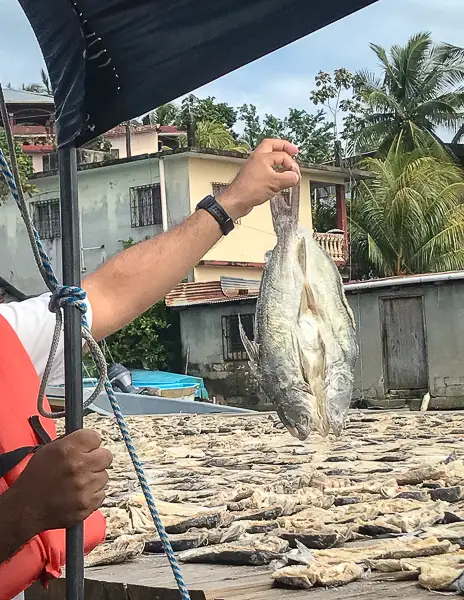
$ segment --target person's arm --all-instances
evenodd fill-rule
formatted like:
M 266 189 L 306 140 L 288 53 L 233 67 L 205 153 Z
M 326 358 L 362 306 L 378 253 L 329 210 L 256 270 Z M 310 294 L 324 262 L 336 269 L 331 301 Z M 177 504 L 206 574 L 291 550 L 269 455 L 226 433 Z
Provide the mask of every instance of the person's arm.
M 221 237 L 221 230 L 215 219 L 205 211 L 200 210 L 171 230 L 119 253 L 92 274 L 85 278 L 83 286 L 87 292 L 93 313 L 93 334 L 96 339 L 101 339 L 123 327 L 148 309 L 176 286 L 201 259 L 204 255 Z M 300 177 L 299 167 L 292 157 L 297 153 L 297 148 L 288 142 L 277 140 L 265 140 L 246 162 L 235 179 L 218 200 L 234 221 L 247 214 L 256 206 L 264 203 L 281 191 L 297 184 Z

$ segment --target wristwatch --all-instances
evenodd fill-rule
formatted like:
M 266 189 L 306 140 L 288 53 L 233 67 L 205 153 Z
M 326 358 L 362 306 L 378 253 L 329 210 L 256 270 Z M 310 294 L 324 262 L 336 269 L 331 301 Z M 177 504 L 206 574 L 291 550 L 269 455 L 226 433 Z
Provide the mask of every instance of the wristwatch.
M 224 236 L 234 229 L 234 223 L 232 219 L 220 204 L 219 204 L 214 196 L 210 195 L 199 202 L 195 209 L 197 210 L 202 209 L 208 212 L 218 223 Z

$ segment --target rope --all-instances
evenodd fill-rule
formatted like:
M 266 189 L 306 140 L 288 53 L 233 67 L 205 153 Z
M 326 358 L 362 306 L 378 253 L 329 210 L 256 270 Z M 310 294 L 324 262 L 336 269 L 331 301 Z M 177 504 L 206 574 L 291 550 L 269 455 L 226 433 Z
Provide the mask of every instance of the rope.
M 83 409 L 87 408 L 105 388 L 107 394 L 121 433 L 135 470 L 152 518 L 173 572 L 182 600 L 190 600 L 190 596 L 182 576 L 178 562 L 159 514 L 141 462 L 138 456 L 122 412 L 108 377 L 106 360 L 98 344 L 93 338 L 85 316 L 87 308 L 85 291 L 79 287 L 58 285 L 51 263 L 41 243 L 40 238 L 32 223 L 20 186 L 16 185 L 15 179 L 0 148 L 0 168 L 23 217 L 37 264 L 46 284 L 52 293 L 49 308 L 56 316 L 56 323 L 50 352 L 38 395 L 38 409 L 40 414 L 47 418 L 56 418 L 65 416 L 65 412 L 51 413 L 44 408 L 45 390 L 56 354 L 62 329 L 62 309 L 64 305 L 73 306 L 82 312 L 82 337 L 87 344 L 93 359 L 99 371 L 98 385 L 88 400 L 83 403 Z M 9 123 L 8 119 L 4 122 L 7 133 L 7 141 L 10 136 L 12 146 L 9 150 L 13 168 L 17 172 L 14 148 L 10 129 L 8 136 Z M 4 105 L 2 92 L 0 86 L 0 107 Z M 18 183 L 20 177 L 16 176 Z

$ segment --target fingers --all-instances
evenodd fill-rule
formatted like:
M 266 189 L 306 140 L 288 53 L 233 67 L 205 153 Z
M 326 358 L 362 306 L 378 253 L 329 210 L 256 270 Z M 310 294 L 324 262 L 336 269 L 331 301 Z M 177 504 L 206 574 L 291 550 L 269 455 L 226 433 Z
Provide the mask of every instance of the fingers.
M 88 470 L 94 473 L 98 473 L 104 471 L 110 467 L 113 460 L 113 456 L 110 451 L 105 448 L 101 447 L 87 454 L 86 459 L 86 466 Z
M 298 152 L 298 148 L 290 142 L 285 140 L 275 139 L 266 139 L 261 142 L 261 144 L 256 148 L 255 153 L 259 154 L 261 153 L 284 152 L 291 156 L 295 156 Z
M 287 171 L 294 171 L 300 178 L 300 170 L 299 166 L 294 159 L 289 156 L 286 152 L 273 152 L 266 154 L 265 158 L 270 166 L 274 168 L 279 167 Z
M 93 494 L 98 494 L 104 490 L 109 480 L 109 476 L 107 472 L 103 471 L 104 472 L 98 473 L 93 475 L 91 482 L 91 490 L 87 490 L 93 492 Z
M 91 452 L 95 450 L 101 446 L 101 437 L 97 432 L 93 430 L 81 429 L 70 434 L 63 439 L 67 440 L 68 444 L 71 444 L 83 452 Z
M 93 496 L 92 501 L 89 506 L 87 512 L 86 510 L 88 516 L 89 515 L 101 508 L 104 502 L 106 495 L 104 491 L 99 491 Z
M 287 171 L 280 173 L 276 173 L 278 183 L 280 190 L 285 190 L 293 187 L 297 185 L 300 179 L 298 174 L 292 171 Z

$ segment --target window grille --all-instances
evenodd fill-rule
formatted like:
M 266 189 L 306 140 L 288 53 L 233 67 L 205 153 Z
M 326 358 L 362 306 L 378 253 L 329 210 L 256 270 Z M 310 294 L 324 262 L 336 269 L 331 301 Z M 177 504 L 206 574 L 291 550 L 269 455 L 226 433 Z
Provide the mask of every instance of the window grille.
M 161 189 L 159 184 L 148 184 L 150 185 L 139 186 L 130 188 L 131 227 L 135 228 L 162 224 Z
M 59 199 L 48 199 L 31 203 L 32 211 L 32 216 L 35 227 L 41 239 L 49 239 L 49 240 L 61 237 L 60 204 Z
M 222 317 L 223 357 L 225 361 L 242 361 L 249 360 L 240 336 L 239 327 L 239 320 L 238 315 L 228 315 Z M 242 314 L 240 317 L 244 331 L 250 340 L 254 339 L 254 314 Z

